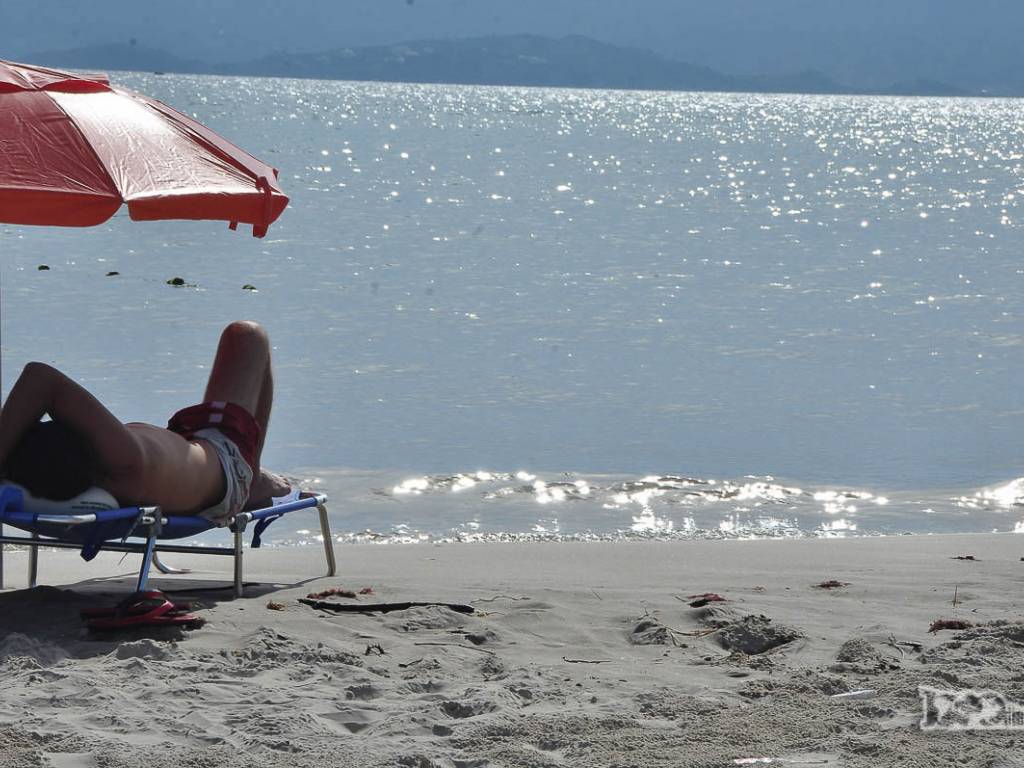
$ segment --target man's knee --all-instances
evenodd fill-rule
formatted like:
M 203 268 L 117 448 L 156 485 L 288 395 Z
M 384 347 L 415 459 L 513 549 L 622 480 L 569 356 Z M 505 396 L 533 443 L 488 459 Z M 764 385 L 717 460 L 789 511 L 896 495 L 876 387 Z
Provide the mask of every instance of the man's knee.
M 269 340 L 267 332 L 260 324 L 253 321 L 239 321 L 231 322 L 224 330 L 221 339 L 235 345 L 254 345 L 269 349 Z

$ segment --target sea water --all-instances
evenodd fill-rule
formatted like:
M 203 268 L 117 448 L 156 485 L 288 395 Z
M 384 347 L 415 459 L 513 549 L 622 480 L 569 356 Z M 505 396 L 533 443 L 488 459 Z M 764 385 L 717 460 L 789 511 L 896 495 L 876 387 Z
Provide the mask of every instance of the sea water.
M 265 462 L 331 494 L 334 526 L 344 540 L 842 535 L 1023 529 L 1024 357 L 1024 115 L 1020 101 L 558 90 L 121 74 L 115 82 L 167 101 L 279 168 L 291 204 L 264 240 L 205 222 L 133 223 L 123 211 L 104 226 L 82 230 L 1 226 L 3 390 L 29 359 L 52 362 L 94 392 L 122 419 L 158 422 L 200 398 L 219 330 L 235 317 L 265 323 L 274 343 L 276 392 Z M 279 541 L 311 541 L 308 519 L 277 523 Z

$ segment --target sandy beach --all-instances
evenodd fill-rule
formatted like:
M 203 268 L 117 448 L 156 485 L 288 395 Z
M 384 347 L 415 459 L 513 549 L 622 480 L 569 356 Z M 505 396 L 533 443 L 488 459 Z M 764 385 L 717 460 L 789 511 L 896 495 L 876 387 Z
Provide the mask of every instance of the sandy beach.
M 195 573 L 153 580 L 176 600 L 189 599 L 206 624 L 198 629 L 156 628 L 98 637 L 82 629 L 81 608 L 115 601 L 129 591 L 134 560 L 107 553 L 87 565 L 71 552 L 44 552 L 39 588 L 24 590 L 25 553 L 7 550 L 0 658 L 5 691 L 0 699 L 0 766 L 411 766 L 417 768 L 505 766 L 671 766 L 800 765 L 857 766 L 1024 766 L 1021 734 L 1012 730 L 922 730 L 919 685 L 945 690 L 985 689 L 1024 703 L 1020 656 L 1024 642 L 1021 541 L 1010 534 L 825 540 L 443 545 L 340 546 L 338 577 L 320 579 L 321 553 L 314 549 L 266 549 L 249 554 L 246 575 L 254 584 L 240 601 L 215 588 L 228 574 L 217 558 L 167 557 Z M 346 605 L 416 601 L 470 605 L 472 615 L 436 606 L 367 614 L 317 610 L 297 600 L 332 586 L 371 593 L 325 599 Z M 977 626 L 962 630 L 928 631 L 937 619 L 961 619 Z M 703 592 L 726 598 L 700 607 L 689 606 Z

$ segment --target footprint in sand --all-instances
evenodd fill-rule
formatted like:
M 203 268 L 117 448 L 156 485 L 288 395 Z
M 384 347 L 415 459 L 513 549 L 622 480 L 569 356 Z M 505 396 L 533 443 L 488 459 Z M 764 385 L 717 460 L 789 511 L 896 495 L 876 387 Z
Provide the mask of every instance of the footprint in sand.
M 488 701 L 474 702 L 463 702 L 450 700 L 442 703 L 441 708 L 442 712 L 450 717 L 458 719 L 462 719 L 490 713 L 499 709 L 499 706 L 493 702 Z
M 371 700 L 379 697 L 383 694 L 375 685 L 368 684 L 359 684 L 350 686 L 346 688 L 346 699 L 353 700 Z
M 355 734 L 362 732 L 382 719 L 381 713 L 372 710 L 357 708 L 345 708 L 334 712 L 324 713 L 320 717 L 338 724 L 350 733 Z

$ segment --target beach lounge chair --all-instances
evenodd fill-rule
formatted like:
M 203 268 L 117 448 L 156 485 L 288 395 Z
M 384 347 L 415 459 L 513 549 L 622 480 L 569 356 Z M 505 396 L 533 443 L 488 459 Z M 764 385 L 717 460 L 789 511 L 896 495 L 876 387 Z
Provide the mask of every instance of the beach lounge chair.
M 168 552 L 226 556 L 234 557 L 234 597 L 241 597 L 243 589 L 243 538 L 248 526 L 253 525 L 251 548 L 260 547 L 262 534 L 271 523 L 286 514 L 315 507 L 318 511 L 327 565 L 327 577 L 335 574 L 335 557 L 324 495 L 287 502 L 263 509 L 242 512 L 234 517 L 225 529 L 233 538 L 232 547 L 222 547 L 163 543 L 195 536 L 218 527 L 201 517 L 164 515 L 158 507 L 133 507 L 114 509 L 80 500 L 58 511 L 52 509 L 54 503 L 46 502 L 43 509 L 35 508 L 18 486 L 0 484 L 0 588 L 3 588 L 3 544 L 29 546 L 28 587 L 35 587 L 37 579 L 39 547 L 79 549 L 84 560 L 92 560 L 100 550 L 141 553 L 143 557 L 136 586 L 138 592 L 145 591 L 151 565 L 164 573 L 176 572 L 159 561 L 159 553 Z M 2 528 L 6 524 L 30 534 L 8 537 Z

